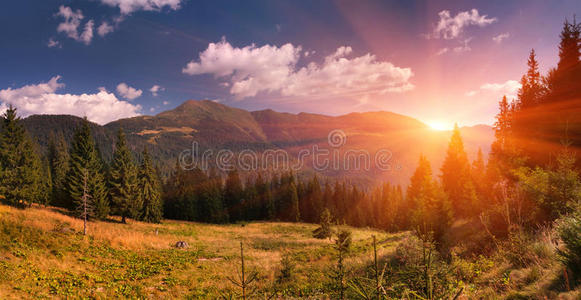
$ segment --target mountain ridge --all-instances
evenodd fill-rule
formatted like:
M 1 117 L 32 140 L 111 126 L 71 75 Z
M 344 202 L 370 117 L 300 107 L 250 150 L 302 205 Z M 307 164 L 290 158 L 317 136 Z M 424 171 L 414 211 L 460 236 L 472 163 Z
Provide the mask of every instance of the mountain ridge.
M 162 112 L 154 116 L 140 116 L 117 120 L 103 125 L 91 124 L 100 150 L 106 161 L 110 160 L 117 131 L 121 128 L 125 131 L 129 145 L 136 154 L 147 147 L 158 162 L 163 173 L 170 172 L 179 153 L 192 147 L 192 142 L 197 142 L 201 149 L 229 149 L 237 153 L 243 150 L 259 152 L 269 149 L 279 149 L 287 151 L 291 157 L 297 157 L 301 150 L 310 150 L 315 146 L 329 148 L 328 135 L 337 129 L 345 135 L 345 144 L 340 150 L 364 150 L 372 154 L 382 149 L 387 149 L 392 153 L 394 166 L 398 166 L 397 172 L 393 169 L 391 173 L 364 170 L 354 171 L 329 170 L 316 171 L 324 177 L 339 178 L 368 183 L 386 180 L 396 183 L 406 184 L 421 154 L 428 156 L 436 173 L 444 157 L 451 131 L 434 131 L 421 121 L 408 116 L 386 111 L 356 112 L 338 116 L 329 116 L 321 114 L 277 112 L 271 109 L 249 111 L 206 100 L 187 100 L 176 108 Z M 42 147 L 46 147 L 51 132 L 61 132 L 67 141 L 71 140 L 74 128 L 83 120 L 79 117 L 63 115 L 34 115 L 23 119 L 24 124 Z M 473 158 L 480 147 L 487 155 L 493 136 L 492 128 L 485 124 L 460 128 L 468 155 Z M 305 172 L 314 173 L 312 163 L 306 162 Z

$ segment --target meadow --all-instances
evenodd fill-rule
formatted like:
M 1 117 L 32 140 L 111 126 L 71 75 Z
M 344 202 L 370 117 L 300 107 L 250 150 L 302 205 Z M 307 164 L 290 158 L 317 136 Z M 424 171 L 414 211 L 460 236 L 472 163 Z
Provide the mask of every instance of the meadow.
M 247 272 L 258 271 L 258 278 L 253 286 L 255 297 L 270 296 L 280 271 L 282 256 L 289 256 L 294 263 L 292 279 L 282 285 L 277 285 L 277 295 L 324 295 L 328 289 L 327 273 L 336 259 L 331 240 L 313 239 L 311 231 L 317 227 L 311 224 L 257 222 L 226 225 L 215 225 L 165 220 L 160 225 L 132 221 L 124 225 L 115 220 L 90 222 L 87 236 L 82 235 L 82 220 L 64 215 L 57 209 L 35 207 L 23 210 L 1 205 L 0 213 L 0 299 L 31 298 L 195 298 L 206 298 L 229 297 L 238 294 L 237 287 L 227 279 L 240 270 L 240 256 L 239 241 L 243 242 Z M 374 230 L 351 228 L 353 241 L 346 265 L 353 267 L 367 265 L 373 258 L 371 248 L 372 234 L 379 240 L 379 255 L 389 255 L 407 234 L 388 234 Z M 174 247 L 177 241 L 185 241 L 189 247 L 180 250 Z
M 301 223 L 259 222 L 220 225 L 164 220 L 160 225 L 130 220 L 126 225 L 116 219 L 90 222 L 87 236 L 82 235 L 83 221 L 57 208 L 35 206 L 26 210 L 0 205 L 0 299 L 38 298 L 69 299 L 141 298 L 146 299 L 238 299 L 241 293 L 235 282 L 240 271 L 240 241 L 244 245 L 245 275 L 256 274 L 256 280 L 249 285 L 247 299 L 337 299 L 336 271 L 337 253 L 333 239 L 315 239 L 312 232 L 318 225 Z M 466 241 L 451 249 L 452 256 L 445 261 L 435 254 L 429 270 L 435 299 L 580 299 L 581 289 L 567 286 L 556 252 L 557 247 L 548 231 L 519 247 L 517 241 L 502 245 L 488 255 L 470 257 L 465 252 L 475 252 L 474 246 L 487 237 L 476 225 L 457 221 L 452 228 L 449 238 Z M 335 230 L 346 229 L 352 233 L 352 242 L 345 258 L 345 291 L 347 299 L 364 299 L 374 292 L 365 281 L 372 281 L 374 269 L 373 235 L 377 241 L 377 253 L 382 279 L 383 298 L 391 298 L 424 299 L 413 290 L 423 290 L 425 265 L 421 259 L 422 246 L 411 232 L 387 233 L 382 231 L 334 225 Z M 177 241 L 187 242 L 187 248 L 175 248 Z

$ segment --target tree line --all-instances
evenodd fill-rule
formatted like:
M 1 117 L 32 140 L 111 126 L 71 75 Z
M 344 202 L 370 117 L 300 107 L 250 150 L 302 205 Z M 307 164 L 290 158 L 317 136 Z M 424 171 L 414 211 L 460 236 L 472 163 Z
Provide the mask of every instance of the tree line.
M 89 218 L 105 219 L 110 215 L 119 215 L 124 223 L 127 217 L 148 222 L 159 222 L 163 215 L 161 193 L 161 183 L 156 169 L 147 149 L 143 149 L 138 163 L 134 154 L 127 145 L 123 131 L 119 130 L 111 164 L 105 164 L 97 147 L 87 119 L 76 129 L 71 142 L 67 142 L 62 135 L 51 135 L 47 153 L 41 153 L 38 146 L 30 137 L 22 125 L 14 107 L 9 107 L 3 116 L 0 137 L 0 192 L 3 202 L 21 208 L 29 207 L 34 203 L 61 206 L 75 212 L 83 205 L 83 195 L 88 195 Z

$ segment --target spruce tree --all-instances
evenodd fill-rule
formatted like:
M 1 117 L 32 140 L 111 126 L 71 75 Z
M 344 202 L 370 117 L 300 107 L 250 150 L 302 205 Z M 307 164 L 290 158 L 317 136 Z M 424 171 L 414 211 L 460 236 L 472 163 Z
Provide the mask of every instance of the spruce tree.
M 52 183 L 51 204 L 71 209 L 73 208 L 73 203 L 68 202 L 66 181 L 69 168 L 69 160 L 68 145 L 61 132 L 56 137 L 53 133 L 49 138 L 48 157 L 48 161 L 50 168 L 50 172 Z
M 433 236 L 437 242 L 441 245 L 443 235 L 451 224 L 452 220 L 453 212 L 447 195 L 439 184 L 433 180 L 430 165 L 425 157 L 420 157 L 420 163 L 412 178 L 412 183 L 408 189 L 408 193 L 411 192 L 408 196 L 413 205 L 411 216 L 412 225 L 419 233 Z
M 156 223 L 160 223 L 163 213 L 163 208 L 161 196 L 161 185 L 156 170 L 153 165 L 152 160 L 146 147 L 142 154 L 143 158 L 138 173 L 138 190 L 142 205 L 140 216 L 141 221 Z
M 575 20 L 572 24 L 567 20 L 565 20 L 562 31 L 560 35 L 561 40 L 559 46 L 559 54 L 558 71 L 567 71 L 579 64 L 580 60 L 581 51 L 580 38 L 580 30 L 579 25 Z
M 308 186 L 308 195 L 307 200 L 309 204 L 308 207 L 308 211 L 302 211 L 305 216 L 305 221 L 312 222 L 318 222 L 324 206 L 323 203 L 321 188 L 320 184 L 316 175 L 314 175 L 311 181 Z
M 241 207 L 243 195 L 243 189 L 241 181 L 237 170 L 233 170 L 228 173 L 224 189 L 224 200 L 226 207 L 228 211 L 230 221 L 235 222 L 241 220 Z
M 227 221 L 226 213 L 223 206 L 222 183 L 221 178 L 215 169 L 211 169 L 208 175 L 208 180 L 201 185 L 200 192 L 200 202 L 201 220 L 212 223 L 222 223 Z
M 444 189 L 448 195 L 454 209 L 456 215 L 461 216 L 469 216 L 473 211 L 472 209 L 477 202 L 475 189 L 470 177 L 470 165 L 466 154 L 464 148 L 459 128 L 456 123 L 454 128 L 445 159 L 441 168 L 441 177 Z
M 521 87 L 518 92 L 518 97 L 517 101 L 518 105 L 518 109 L 522 109 L 521 110 L 530 108 L 539 104 L 544 93 L 544 89 L 541 76 L 539 70 L 539 66 L 534 49 L 532 49 L 529 55 L 527 62 L 528 69 L 526 74 L 522 76 L 521 83 Z
M 8 204 L 20 207 L 30 206 L 34 202 L 38 202 L 42 190 L 41 183 L 41 163 L 35 148 L 20 120 L 16 113 L 16 108 L 10 106 L 4 114 L 2 120 L 3 124 L 0 136 L 0 193 Z
M 137 170 L 134 163 L 131 151 L 128 148 L 123 130 L 119 128 L 115 150 L 113 154 L 113 159 L 110 172 L 110 177 L 109 182 L 111 187 L 110 192 L 111 198 L 113 202 L 113 209 L 114 213 L 119 214 L 122 218 L 122 222 L 126 224 L 126 218 L 129 217 L 134 219 L 138 218 L 142 208 L 141 201 L 138 190 L 138 185 Z
M 88 120 L 85 118 L 80 127 L 76 129 L 72 142 L 70 154 L 69 170 L 67 176 L 67 186 L 68 194 L 77 208 L 82 200 L 84 192 L 84 186 L 83 177 L 87 176 L 87 193 L 90 197 L 91 217 L 95 217 L 99 219 L 104 219 L 108 216 L 110 209 L 107 189 L 103 172 L 103 168 L 101 159 L 95 145 L 95 141 L 92 135 Z
M 301 220 L 301 216 L 297 188 L 294 181 L 291 181 L 289 185 L 288 191 L 288 195 L 290 203 L 290 209 L 289 220 L 294 222 L 298 222 Z

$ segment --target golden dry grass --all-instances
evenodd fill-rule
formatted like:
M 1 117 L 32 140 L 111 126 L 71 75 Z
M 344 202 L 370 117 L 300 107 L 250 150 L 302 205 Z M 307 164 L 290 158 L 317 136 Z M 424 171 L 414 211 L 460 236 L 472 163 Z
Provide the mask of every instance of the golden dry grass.
M 54 208 L 33 207 L 23 210 L 0 205 L 0 237 L 7 240 L 0 243 L 0 274 L 0 299 L 49 297 L 54 298 L 86 297 L 105 298 L 117 297 L 140 298 L 215 298 L 224 293 L 235 292 L 235 287 L 226 278 L 237 274 L 239 266 L 239 242 L 243 241 L 247 268 L 259 272 L 259 279 L 255 285 L 259 290 L 269 290 L 277 276 L 282 255 L 290 255 L 295 265 L 294 277 L 290 286 L 299 292 L 316 293 L 323 289 L 329 270 L 335 263 L 332 241 L 312 238 L 311 231 L 317 227 L 313 224 L 258 222 L 244 224 L 216 225 L 166 220 L 160 224 L 150 224 L 130 220 L 129 224 L 120 224 L 116 218 L 108 222 L 98 221 L 89 223 L 88 237 L 81 236 L 83 222 Z M 392 235 L 377 230 L 348 228 L 353 232 L 353 251 L 346 261 L 348 267 L 369 264 L 372 258 L 371 238 L 374 234 L 381 243 L 379 249 L 381 255 L 391 253 L 404 234 Z M 190 246 L 187 250 L 176 249 L 172 246 L 178 241 L 186 241 Z M 75 233 L 62 230 L 71 227 Z

